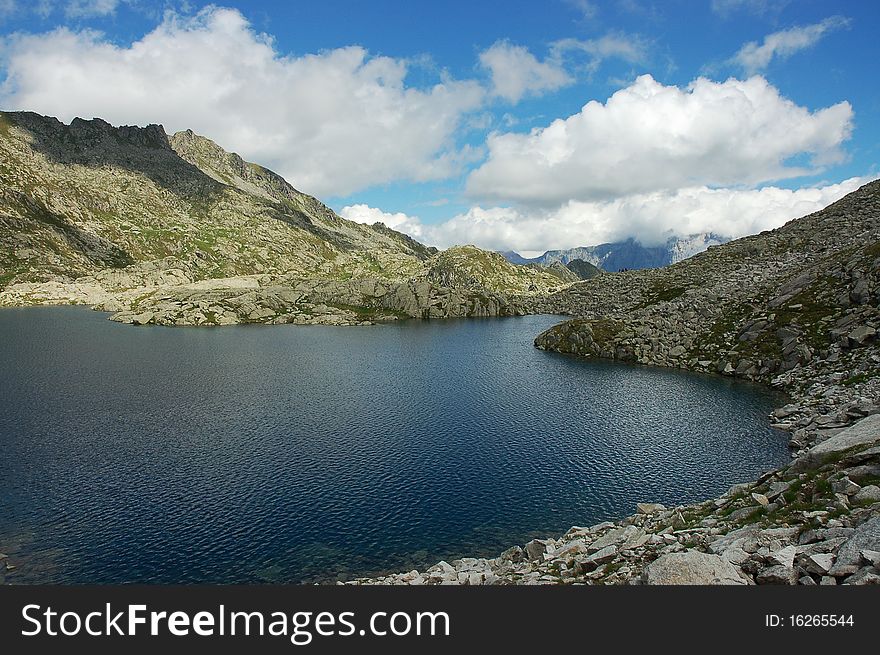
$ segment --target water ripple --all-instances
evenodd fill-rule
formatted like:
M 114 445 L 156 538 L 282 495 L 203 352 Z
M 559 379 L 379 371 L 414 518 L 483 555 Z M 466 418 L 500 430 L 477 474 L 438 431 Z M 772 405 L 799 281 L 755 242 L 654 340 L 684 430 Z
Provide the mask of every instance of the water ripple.
M 780 400 L 764 388 L 709 376 L 580 360 L 535 350 L 531 339 L 557 319 L 550 317 L 420 323 L 360 329 L 285 326 L 208 329 L 134 328 L 108 322 L 103 315 L 76 308 L 0 310 L 0 378 L 5 400 L 0 420 L 0 496 L 3 500 L 0 546 L 20 563 L 17 582 L 303 582 L 416 566 L 462 555 L 491 554 L 528 538 L 627 514 L 636 502 L 647 500 L 675 504 L 707 497 L 786 460 L 786 439 L 767 427 L 766 412 Z

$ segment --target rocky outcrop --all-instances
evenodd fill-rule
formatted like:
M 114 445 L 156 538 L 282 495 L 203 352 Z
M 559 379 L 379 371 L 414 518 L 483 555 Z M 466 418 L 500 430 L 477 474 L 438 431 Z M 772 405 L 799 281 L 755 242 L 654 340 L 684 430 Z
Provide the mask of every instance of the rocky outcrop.
M 482 250 L 473 246 L 454 246 L 428 260 L 424 276 L 427 280 L 440 286 L 463 289 L 502 289 L 510 293 L 540 295 L 554 293 L 578 279 L 568 269 L 522 266 L 510 264 L 501 254 Z
M 424 280 L 398 283 L 372 279 L 344 282 L 333 280 L 291 280 L 250 277 L 212 280 L 160 290 L 133 298 L 128 308 L 113 314 L 112 320 L 140 325 L 227 325 L 240 323 L 354 325 L 364 325 L 407 318 L 440 318 L 521 315 L 530 310 L 528 298 L 512 299 L 499 294 L 452 289 L 438 286 Z M 119 308 L 112 299 L 111 303 L 96 304 L 96 308 L 115 311 Z

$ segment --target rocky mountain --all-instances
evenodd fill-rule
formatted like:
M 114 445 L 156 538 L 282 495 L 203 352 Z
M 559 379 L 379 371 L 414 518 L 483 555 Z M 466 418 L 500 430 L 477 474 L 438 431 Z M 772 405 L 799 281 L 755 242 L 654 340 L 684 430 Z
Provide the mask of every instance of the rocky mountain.
M 596 276 L 602 272 L 597 266 L 581 259 L 572 259 L 565 266 L 582 280 L 586 280 Z
M 294 188 L 280 176 L 188 131 L 167 135 L 161 126 L 114 127 L 102 120 L 74 119 L 70 125 L 29 112 L 0 112 L 0 295 L 0 305 L 43 303 L 84 303 L 115 313 L 114 319 L 133 323 L 218 324 L 245 322 L 303 322 L 356 323 L 398 316 L 493 315 L 528 311 L 530 298 L 558 290 L 566 281 L 547 270 L 518 269 L 506 263 L 485 269 L 485 253 L 473 247 L 444 255 L 382 225 L 366 226 L 342 219 L 320 201 Z
M 800 375 L 807 367 L 837 366 L 839 361 L 873 349 L 873 330 L 879 326 L 880 282 L 880 180 L 866 185 L 823 210 L 788 223 L 783 227 L 720 245 L 666 268 L 602 275 L 564 290 L 554 298 L 580 319 L 558 327 L 539 338 L 539 345 L 628 361 L 716 371 L 768 382 L 780 375 Z
M 516 265 L 522 265 L 537 264 L 537 258 L 525 258 L 515 251 L 510 250 L 506 251 L 497 251 L 501 255 L 509 262 Z
M 632 238 L 622 242 L 600 244 L 595 246 L 579 247 L 563 250 L 551 250 L 538 257 L 532 258 L 525 258 L 513 251 L 506 251 L 501 254 L 509 261 L 516 264 L 526 264 L 533 263 L 547 265 L 556 262 L 567 264 L 575 260 L 581 260 L 603 270 L 612 272 L 650 268 L 656 268 L 676 263 L 705 250 L 709 247 L 727 242 L 728 238 L 709 233 L 702 233 L 683 237 L 670 237 L 664 245 L 646 247 Z

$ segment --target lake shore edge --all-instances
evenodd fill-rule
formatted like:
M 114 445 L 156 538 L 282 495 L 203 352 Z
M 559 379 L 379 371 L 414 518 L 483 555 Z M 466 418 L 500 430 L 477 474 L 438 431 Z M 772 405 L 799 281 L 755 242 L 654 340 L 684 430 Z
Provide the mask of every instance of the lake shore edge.
M 788 377 L 771 385 L 789 394 L 791 402 L 769 414 L 772 426 L 793 434 L 791 463 L 734 486 L 716 498 L 670 508 L 648 501 L 637 504 L 634 515 L 589 526 L 573 526 L 559 538 L 547 537 L 512 546 L 494 558 L 467 557 L 439 562 L 429 568 L 362 578 L 336 584 L 361 585 L 433 585 L 658 584 L 793 585 L 880 584 L 880 404 L 869 401 L 866 396 L 878 397 L 880 385 L 870 380 L 866 388 L 839 392 L 835 400 L 841 409 L 831 418 L 814 399 L 827 398 L 834 385 L 811 385 L 808 395 Z
M 880 522 L 880 405 L 867 399 L 880 396 L 880 380 L 868 380 L 854 388 L 827 383 L 836 375 L 824 378 L 800 367 L 774 381 L 773 388 L 787 393 L 791 402 L 769 414 L 773 427 L 792 433 L 793 460 L 789 464 L 735 486 L 717 498 L 671 508 L 648 502 L 638 504 L 636 514 L 586 527 L 574 526 L 560 537 L 538 539 L 509 548 L 495 558 L 464 557 L 450 562 L 442 561 L 422 571 L 415 570 L 352 580 L 343 584 L 726 584 L 855 584 L 880 582 L 880 573 L 873 559 Z M 844 548 L 843 564 L 834 568 L 843 547 L 852 540 L 861 544 L 867 537 L 874 548 L 859 548 L 855 564 Z M 17 565 L 0 555 L 0 565 L 13 574 Z M 815 564 L 814 557 L 828 564 L 825 570 Z M 828 414 L 829 397 L 837 413 Z M 674 367 L 689 370 L 686 363 Z M 814 381 L 805 387 L 804 378 Z

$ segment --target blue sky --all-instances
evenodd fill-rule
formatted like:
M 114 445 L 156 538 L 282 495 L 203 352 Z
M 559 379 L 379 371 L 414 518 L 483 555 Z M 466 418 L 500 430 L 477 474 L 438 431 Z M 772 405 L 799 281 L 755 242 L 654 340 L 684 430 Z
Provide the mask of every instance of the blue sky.
M 733 237 L 771 228 L 830 203 L 878 174 L 880 151 L 880 87 L 876 83 L 880 10 L 876 3 L 805 0 L 584 0 L 480 2 L 231 2 L 215 4 L 134 0 L 0 0 L 0 107 L 31 110 L 68 120 L 96 115 L 116 124 L 162 123 L 169 132 L 191 128 L 249 159 L 276 169 L 299 189 L 318 196 L 347 218 L 367 222 L 379 220 L 440 247 L 462 242 L 529 253 L 634 237 L 651 244 L 671 236 L 710 231 Z

